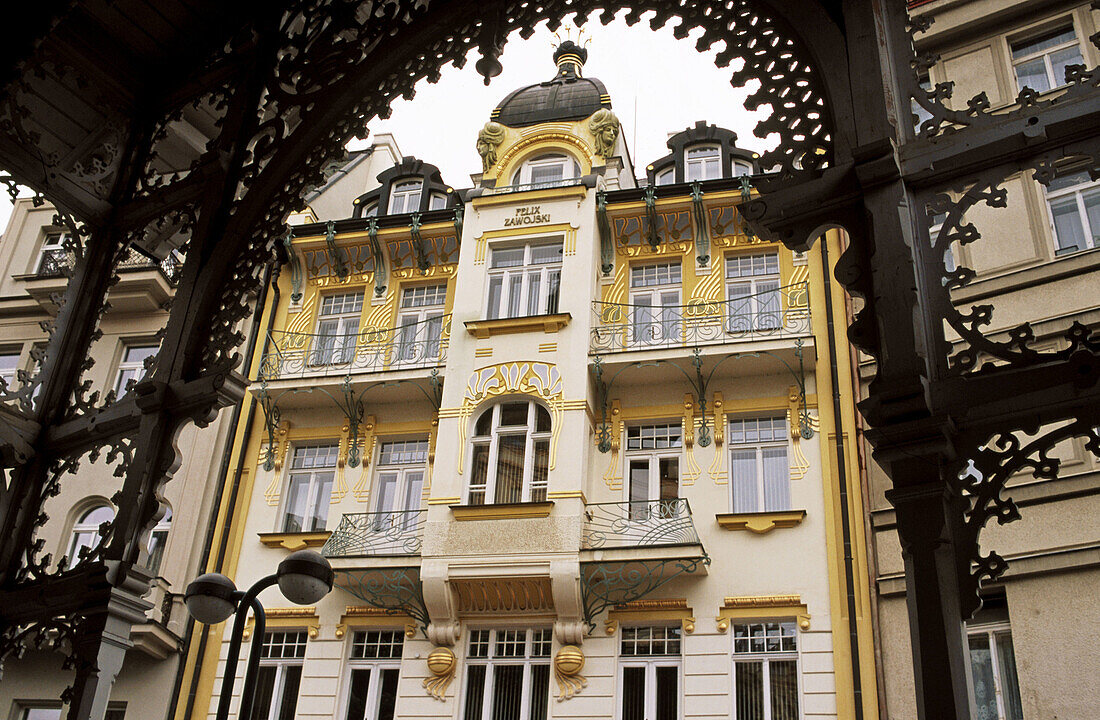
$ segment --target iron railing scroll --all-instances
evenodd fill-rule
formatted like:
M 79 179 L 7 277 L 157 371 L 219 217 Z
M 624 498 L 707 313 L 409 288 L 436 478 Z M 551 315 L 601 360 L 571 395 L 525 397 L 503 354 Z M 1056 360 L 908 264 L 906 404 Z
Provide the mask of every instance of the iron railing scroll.
M 343 514 L 339 525 L 326 542 L 321 553 L 328 558 L 351 557 L 417 555 L 421 552 L 422 533 L 426 517 L 426 510 L 399 511 Z
M 272 330 L 269 334 L 268 350 L 264 355 L 260 371 L 261 377 L 268 380 L 314 376 L 338 375 L 441 366 L 445 363 L 451 320 L 449 314 L 394 328 L 369 328 L 357 333 L 323 334 Z
M 599 549 L 698 544 L 700 540 L 694 525 L 688 500 L 683 498 L 661 500 L 587 504 L 585 510 L 585 520 L 582 532 L 582 549 Z
M 593 301 L 594 325 L 591 331 L 590 353 L 597 353 L 675 347 L 687 347 L 780 337 L 806 335 L 812 331 L 808 295 L 808 284 L 803 282 L 720 301 L 695 301 L 686 305 L 651 306 Z
M 117 270 L 121 272 L 129 270 L 158 269 L 163 277 L 172 285 L 177 284 L 183 261 L 172 252 L 162 261 L 153 260 L 133 249 L 117 264 Z M 44 251 L 35 275 L 40 278 L 54 278 L 67 276 L 74 269 L 76 260 L 75 255 L 72 251 L 59 248 L 55 248 Z

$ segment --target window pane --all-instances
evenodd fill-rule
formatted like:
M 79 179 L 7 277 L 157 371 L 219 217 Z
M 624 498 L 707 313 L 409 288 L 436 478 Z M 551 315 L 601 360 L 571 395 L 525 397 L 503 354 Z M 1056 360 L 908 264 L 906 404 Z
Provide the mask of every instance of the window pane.
M 1018 64 L 1015 68 L 1019 89 L 1029 87 L 1038 92 L 1044 92 L 1050 89 L 1050 82 L 1048 77 L 1044 60 L 1040 57 L 1035 59 Z
M 524 669 L 523 665 L 496 665 L 493 670 L 493 694 L 491 710 L 491 720 L 518 720 L 521 716 L 521 701 Z
M 1022 704 L 1020 695 L 1019 684 L 1014 655 L 1014 650 L 1010 632 L 998 632 L 995 636 L 995 641 L 998 659 L 998 667 L 1006 720 L 1023 720 Z
M 273 697 L 277 668 L 273 666 L 261 666 L 258 671 L 254 697 L 254 701 L 250 720 L 268 720 L 271 704 Z
M 522 290 L 522 283 L 523 279 L 521 275 L 513 275 L 509 280 L 507 307 L 506 317 L 520 317 L 520 305 Z
M 398 668 L 387 668 L 382 671 L 382 684 L 380 692 L 378 715 L 378 720 L 393 720 L 395 710 L 399 672 Z
M 985 633 L 969 637 L 970 658 L 975 702 L 979 717 L 998 718 L 995 684 L 991 650 L 989 644 L 989 636 Z
M 517 267 L 524 265 L 524 257 L 525 251 L 523 247 L 517 248 L 493 249 L 491 256 L 491 268 L 497 268 Z
M 284 666 L 283 670 L 284 674 L 283 690 L 280 709 L 276 720 L 293 720 L 295 713 L 302 670 L 301 665 Z
M 629 466 L 629 482 L 630 516 L 632 520 L 643 520 L 648 517 L 647 506 L 649 498 L 649 458 L 642 459 L 631 459 Z
M 789 469 L 787 458 L 787 447 L 768 447 L 762 448 L 762 453 L 764 481 L 764 511 L 770 511 L 790 510 Z
M 1095 192 L 1088 194 L 1084 194 L 1083 198 L 1086 211 L 1089 238 L 1093 247 L 1100 246 L 1100 192 Z
M 772 720 L 798 720 L 799 715 L 798 702 L 797 664 L 795 660 L 772 660 L 769 667 L 770 685 L 771 716 Z
M 549 412 L 545 408 L 540 405 L 535 405 L 536 423 L 536 432 L 549 432 L 551 429 L 551 420 Z
M 677 714 L 679 693 L 678 688 L 678 682 L 679 668 L 674 666 L 657 666 L 656 671 L 656 720 L 676 720 Z
M 469 665 L 467 672 L 467 687 L 464 712 L 464 720 L 481 720 L 485 679 L 486 675 L 486 665 Z
M 60 720 L 62 712 L 62 708 L 29 708 L 24 709 L 22 716 L 21 714 L 20 720 Z
M 498 448 L 495 503 L 513 503 L 522 501 L 523 479 L 526 439 L 526 435 L 503 435 L 499 437 Z
M 550 665 L 533 665 L 531 669 L 530 692 L 530 704 L 528 720 L 546 720 L 549 694 Z
M 527 303 L 526 314 L 531 316 L 540 314 L 539 300 L 541 289 L 541 283 L 542 279 L 541 272 L 535 272 L 527 275 L 528 286 L 527 291 Z
M 423 490 L 423 471 L 416 471 L 406 473 L 406 479 L 405 494 L 402 509 L 407 511 L 420 510 Z
M 489 457 L 489 447 L 487 443 L 474 445 L 473 450 L 471 486 L 469 498 L 469 504 L 484 504 L 485 486 L 487 482 Z
M 760 508 L 757 489 L 756 472 L 756 452 L 752 450 L 735 450 L 731 452 L 730 467 L 730 473 L 733 496 L 733 502 L 732 513 L 757 512 Z
M 315 477 L 315 482 L 317 486 L 312 509 L 312 519 L 309 531 L 319 531 L 325 529 L 330 501 L 330 495 L 333 478 L 333 472 L 318 473 Z
M 545 264 L 558 263 L 562 262 L 563 248 L 562 244 L 547 245 L 535 246 L 531 248 L 531 255 L 530 264 Z
M 308 498 L 309 475 L 292 475 L 290 481 L 287 494 L 285 517 L 282 532 L 302 532 L 304 529 Z
M 757 661 L 751 662 L 740 661 L 735 663 L 735 699 L 736 711 L 735 715 L 738 720 L 764 720 L 763 685 L 763 671 L 762 662 Z
M 1077 251 L 1085 248 L 1084 235 L 1075 195 L 1050 202 L 1050 205 L 1055 227 L 1055 237 L 1056 245 L 1059 251 Z
M 501 405 L 500 422 L 500 426 L 523 426 L 527 425 L 529 404 L 525 402 L 517 403 L 505 403 Z
M 1016 59 L 1076 40 L 1075 32 L 1072 26 L 1061 28 L 1040 36 L 1012 44 L 1012 58 Z
M 558 312 L 559 308 L 560 284 L 561 272 L 559 268 L 548 272 L 548 283 L 545 314 L 554 314 Z
M 370 669 L 352 669 L 351 684 L 349 695 L 347 720 L 363 720 L 365 712 L 367 694 L 370 681 Z
M 623 678 L 622 720 L 645 720 L 645 667 L 623 667 Z
M 1079 48 L 1075 44 L 1073 47 L 1065 48 L 1054 52 L 1050 55 L 1050 59 L 1054 75 L 1053 80 L 1056 86 L 1060 86 L 1066 84 L 1066 67 L 1069 65 L 1081 65 L 1083 62 Z
M 489 295 L 486 319 L 495 319 L 500 317 L 500 303 L 503 278 L 499 277 L 490 278 L 489 287 Z
M 531 502 L 545 502 L 548 482 L 548 468 L 550 443 L 546 439 L 533 442 L 534 454 L 534 465 L 532 475 Z
M 378 481 L 376 511 L 386 513 L 393 511 L 398 475 L 395 471 L 379 474 Z
M 678 464 L 678 458 L 671 457 L 669 458 L 660 458 L 658 462 L 659 468 L 660 496 L 660 500 L 672 500 L 678 498 L 679 481 Z

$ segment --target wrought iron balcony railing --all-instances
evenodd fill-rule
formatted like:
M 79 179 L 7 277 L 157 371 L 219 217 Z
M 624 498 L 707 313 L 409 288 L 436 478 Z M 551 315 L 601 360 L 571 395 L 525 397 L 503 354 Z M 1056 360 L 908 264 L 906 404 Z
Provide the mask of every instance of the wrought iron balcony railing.
M 585 520 L 582 532 L 582 549 L 597 549 L 698 544 L 700 540 L 696 531 L 687 498 L 632 502 L 587 504 L 585 510 Z
M 450 314 L 387 329 L 367 329 L 357 333 L 337 334 L 323 334 L 273 331 L 269 334 L 268 349 L 264 355 L 260 370 L 260 376 L 268 381 L 287 378 L 379 372 L 391 370 L 432 367 L 444 364 L 451 325 Z
M 503 185 L 487 190 L 486 194 L 496 195 L 534 190 L 567 187 L 579 185 L 583 182 L 581 178 L 568 178 L 564 179 L 529 183 L 523 184 Z
M 339 525 L 326 542 L 321 552 L 326 557 L 353 557 L 419 555 L 421 550 L 423 528 L 426 517 L 426 510 L 343 514 Z
M 810 334 L 811 326 L 807 283 L 803 282 L 734 298 L 726 301 L 699 301 L 684 305 L 664 305 L 660 306 L 598 302 L 593 303 L 594 325 L 591 331 L 590 353 L 599 353 L 674 347 L 685 347 Z
M 173 254 L 158 262 L 149 258 L 134 250 L 130 250 L 126 257 L 117 266 L 118 272 L 124 272 L 129 270 L 158 269 L 163 277 L 174 286 L 178 280 L 182 265 L 181 259 Z M 60 248 L 47 250 L 43 254 L 35 275 L 40 278 L 52 278 L 63 277 L 70 273 L 75 266 L 75 257 L 72 252 Z

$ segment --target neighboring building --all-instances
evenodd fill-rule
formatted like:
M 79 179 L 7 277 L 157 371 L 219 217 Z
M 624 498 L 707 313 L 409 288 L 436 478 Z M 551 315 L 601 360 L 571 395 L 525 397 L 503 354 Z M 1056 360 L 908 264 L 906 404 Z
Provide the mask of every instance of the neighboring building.
M 878 717 L 851 376 L 842 290 L 830 277 L 842 243 L 834 233 L 802 255 L 745 234 L 736 207 L 752 194 L 753 155 L 736 148 L 734 133 L 701 123 L 672 137 L 669 156 L 652 164 L 639 185 L 605 87 L 581 74 L 587 52 L 567 42 L 557 49 L 554 79 L 514 91 L 493 111 L 476 144 L 485 164 L 472 189 L 455 193 L 432 165 L 407 157 L 370 180 L 346 173 L 315 197 L 286 242 L 286 260 L 264 310 L 245 418 L 236 435 L 228 469 L 237 500 L 224 503 L 214 541 L 227 543 L 223 570 L 243 589 L 270 572 L 293 549 L 318 547 L 335 565 L 337 588 L 314 607 L 294 607 L 273 588 L 261 596 L 268 610 L 254 719 L 510 718 L 825 718 Z M 216 707 L 229 634 L 219 625 L 191 655 L 176 717 L 197 719 Z
M 1060 477 L 1049 481 L 1022 472 L 1004 493 L 1018 503 L 1022 519 L 1001 527 L 990 521 L 981 536 L 982 552 L 995 550 L 1009 561 L 1006 573 L 983 592 L 986 603 L 968 625 L 973 690 L 978 718 L 985 720 L 1028 720 L 1097 717 L 1098 706 L 1091 678 L 1100 677 L 1100 661 L 1089 642 L 1065 642 L 1069 628 L 1094 627 L 1098 618 L 1095 588 L 1100 587 L 1100 533 L 1089 519 L 1100 515 L 1098 461 L 1081 440 L 1067 440 L 1054 453 L 1061 461 Z M 1059 162 L 1054 180 L 1045 188 L 1027 173 L 1012 175 L 1004 184 L 1008 206 L 999 210 L 980 203 L 964 216 L 986 239 L 966 246 L 953 245 L 945 261 L 949 272 L 959 265 L 976 271 L 975 279 L 952 295 L 961 307 L 990 303 L 994 308 L 989 334 L 993 335 L 1030 320 L 1040 349 L 1065 347 L 1061 334 L 1075 321 L 1094 328 L 1100 320 L 1100 250 L 1100 184 L 1091 180 L 1083 162 Z M 913 15 L 934 17 L 934 23 L 918 38 L 917 52 L 939 55 L 929 72 L 927 87 L 949 82 L 955 84 L 948 106 L 960 110 L 978 92 L 985 91 L 993 110 L 1011 106 L 1025 86 L 1040 92 L 1042 100 L 1054 96 L 1065 83 L 1067 65 L 1096 66 L 1100 58 L 1095 42 L 1100 14 L 1090 3 L 1022 0 L 935 1 L 909 4 Z M 869 461 L 870 515 L 884 703 L 888 718 L 915 718 L 912 660 L 905 594 L 906 584 L 892 508 L 883 493 L 891 486 L 883 471 Z M 928 211 L 932 235 L 938 236 L 945 218 L 937 209 Z M 874 366 L 868 360 L 861 364 L 862 379 L 869 380 Z M 920 122 L 930 116 L 918 110 Z

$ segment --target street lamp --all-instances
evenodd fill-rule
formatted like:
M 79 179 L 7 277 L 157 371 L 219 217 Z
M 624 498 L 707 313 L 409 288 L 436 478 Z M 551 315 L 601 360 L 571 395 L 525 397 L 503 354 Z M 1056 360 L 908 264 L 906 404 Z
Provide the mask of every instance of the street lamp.
M 286 557 L 279 565 L 276 572 L 257 581 L 245 592 L 237 590 L 232 580 L 220 573 L 207 573 L 197 578 L 188 585 L 185 594 L 185 602 L 189 612 L 199 622 L 210 625 L 220 623 L 236 612 L 226 662 L 226 670 L 223 681 L 215 720 L 227 720 L 245 623 L 250 608 L 255 618 L 252 645 L 246 669 L 238 718 L 249 720 L 254 698 L 256 678 L 266 623 L 265 611 L 257 596 L 261 591 L 276 584 L 287 599 L 297 604 L 306 605 L 317 602 L 331 590 L 333 585 L 333 571 L 327 560 L 318 553 L 308 550 L 301 550 Z

